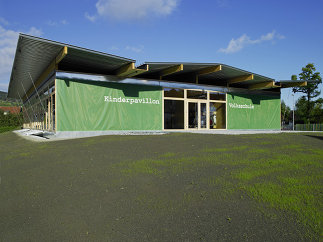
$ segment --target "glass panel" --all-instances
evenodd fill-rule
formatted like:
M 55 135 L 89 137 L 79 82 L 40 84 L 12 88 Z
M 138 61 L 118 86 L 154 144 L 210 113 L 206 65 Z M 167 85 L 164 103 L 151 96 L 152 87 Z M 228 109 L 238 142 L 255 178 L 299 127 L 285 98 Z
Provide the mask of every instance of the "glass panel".
M 182 89 L 168 88 L 164 88 L 164 97 L 169 97 L 184 98 L 184 90 Z
M 189 102 L 188 109 L 188 128 L 198 128 L 198 103 L 193 103 Z
M 189 90 L 187 90 L 187 98 L 194 99 L 207 99 L 207 92 L 203 91 Z
M 225 93 L 214 92 L 210 92 L 210 100 L 219 100 L 224 101 L 226 100 L 226 96 Z
M 164 128 L 167 129 L 184 129 L 184 101 L 176 100 L 164 100 Z
M 206 115 L 207 112 L 206 107 L 206 103 L 200 103 L 200 119 L 201 117 L 200 124 L 200 128 L 207 128 L 207 115 L 206 117 L 207 113 Z
M 210 102 L 210 129 L 225 129 L 226 127 L 226 108 L 225 103 L 216 103 Z

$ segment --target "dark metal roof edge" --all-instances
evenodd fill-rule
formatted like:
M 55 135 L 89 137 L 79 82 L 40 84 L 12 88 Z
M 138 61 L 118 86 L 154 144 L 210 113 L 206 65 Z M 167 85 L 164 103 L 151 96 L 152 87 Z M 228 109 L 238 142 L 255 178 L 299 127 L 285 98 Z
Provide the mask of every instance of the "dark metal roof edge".
M 68 46 L 66 47 L 71 48 L 87 52 L 105 56 L 114 58 L 131 62 L 136 62 L 136 60 L 131 59 L 119 56 L 106 53 L 98 51 L 85 48 L 77 46 L 64 43 L 56 41 L 50 40 L 44 38 L 28 35 L 29 34 L 20 33 L 18 38 L 23 37 L 47 43 L 58 45 L 63 47 L 64 46 Z
M 151 65 L 158 64 L 163 65 L 161 64 L 168 65 L 178 65 L 183 64 L 183 65 L 187 64 L 192 65 L 222 65 L 228 68 L 230 68 L 239 71 L 244 72 L 249 74 L 253 74 L 259 77 L 260 77 L 271 80 L 271 81 L 275 81 L 275 79 L 268 77 L 255 73 L 238 68 L 226 64 L 220 63 L 206 63 L 188 62 L 145 62 L 139 66 L 137 67 L 139 67 L 146 64 Z

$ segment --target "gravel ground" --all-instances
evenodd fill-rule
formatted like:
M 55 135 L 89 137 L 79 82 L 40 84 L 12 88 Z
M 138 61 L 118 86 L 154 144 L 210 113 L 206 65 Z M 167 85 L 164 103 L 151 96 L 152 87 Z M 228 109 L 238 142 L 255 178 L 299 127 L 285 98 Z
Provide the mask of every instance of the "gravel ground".
M 322 148 L 323 135 L 317 133 L 307 134 L 265 134 L 258 136 L 244 134 L 240 136 L 175 133 L 162 135 L 120 136 L 115 135 L 51 142 L 31 142 L 11 132 L 0 134 L 0 174 L 1 178 L 0 191 L 0 241 L 288 241 L 319 240 L 318 235 L 303 224 L 297 214 L 271 207 L 254 199 L 242 189 L 229 185 L 236 182 L 229 177 L 239 166 L 232 167 L 220 162 L 210 165 L 203 160 L 196 160 L 196 154 L 202 154 L 207 149 L 219 149 L 212 155 L 225 159 L 226 153 L 222 150 L 246 145 L 252 147 L 256 146 L 263 149 L 273 149 L 286 143 L 305 144 L 313 147 Z M 235 150 L 235 155 L 243 157 L 249 152 Z M 156 167 L 150 166 L 150 162 L 155 162 Z

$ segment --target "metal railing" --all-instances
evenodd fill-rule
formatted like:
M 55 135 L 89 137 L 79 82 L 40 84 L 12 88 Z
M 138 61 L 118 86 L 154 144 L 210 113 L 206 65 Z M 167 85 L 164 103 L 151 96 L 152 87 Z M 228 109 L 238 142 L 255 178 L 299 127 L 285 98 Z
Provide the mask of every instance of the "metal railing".
M 323 125 L 322 123 L 320 124 L 296 124 L 295 126 L 295 130 L 300 131 L 323 131 Z

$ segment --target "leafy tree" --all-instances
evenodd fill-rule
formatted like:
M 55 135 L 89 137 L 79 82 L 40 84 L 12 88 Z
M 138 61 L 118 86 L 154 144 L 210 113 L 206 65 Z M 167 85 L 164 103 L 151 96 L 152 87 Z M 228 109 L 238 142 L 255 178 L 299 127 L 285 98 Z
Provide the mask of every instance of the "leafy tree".
M 284 101 L 282 101 L 281 106 L 281 119 L 284 124 L 289 123 L 291 114 L 291 110 L 290 107 L 286 105 Z
M 312 117 L 313 122 L 316 123 L 323 123 L 323 98 L 318 98 L 320 99 L 317 99 L 314 105 L 314 107 L 311 115 Z
M 296 110 L 295 114 L 296 116 L 296 122 L 301 123 L 311 122 L 312 123 L 323 123 L 323 99 L 321 98 L 311 102 L 310 105 L 311 112 L 309 114 L 309 119 L 307 119 L 305 115 L 306 115 L 308 109 L 306 97 L 304 96 L 297 100 L 296 105 L 295 104 Z
M 305 100 L 303 99 L 304 95 L 301 99 L 303 100 L 299 100 L 303 106 L 303 104 L 304 100 L 305 102 L 305 107 L 302 106 L 302 111 L 299 112 L 302 113 L 302 114 L 304 118 L 307 123 L 310 122 L 312 111 L 313 113 L 313 109 L 315 106 L 315 102 L 313 102 L 313 99 L 319 96 L 321 92 L 318 90 L 318 86 L 322 83 L 322 78 L 319 72 L 315 72 L 316 70 L 313 63 L 308 63 L 305 68 L 303 66 L 302 71 L 299 75 L 299 79 L 304 81 L 308 81 L 307 86 L 301 87 L 295 87 L 293 88 L 293 92 L 300 92 L 305 94 Z M 297 80 L 297 76 L 296 75 L 292 75 L 291 79 L 293 80 Z
M 307 121 L 306 115 L 307 111 L 307 102 L 305 96 L 301 96 L 296 102 L 295 107 L 295 122 L 298 123 L 306 123 Z

